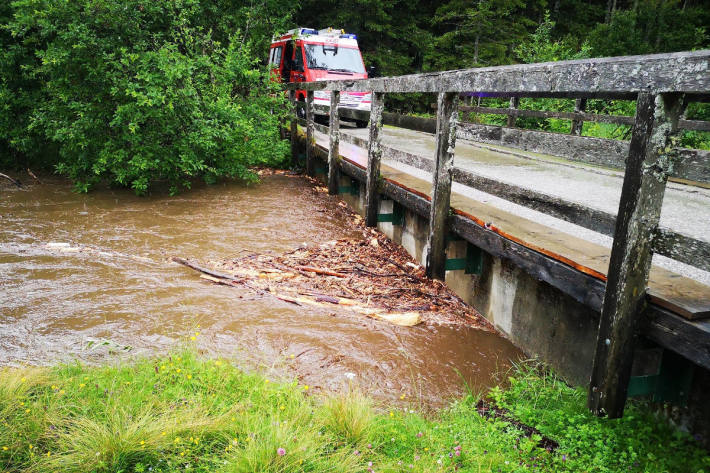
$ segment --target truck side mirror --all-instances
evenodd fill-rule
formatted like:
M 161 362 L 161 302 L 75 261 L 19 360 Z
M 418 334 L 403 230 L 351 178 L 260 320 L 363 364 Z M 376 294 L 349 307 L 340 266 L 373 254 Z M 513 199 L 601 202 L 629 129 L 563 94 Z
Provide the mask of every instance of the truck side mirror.
M 379 77 L 379 73 L 376 67 L 375 66 L 371 66 L 367 68 L 368 78 L 372 78 Z

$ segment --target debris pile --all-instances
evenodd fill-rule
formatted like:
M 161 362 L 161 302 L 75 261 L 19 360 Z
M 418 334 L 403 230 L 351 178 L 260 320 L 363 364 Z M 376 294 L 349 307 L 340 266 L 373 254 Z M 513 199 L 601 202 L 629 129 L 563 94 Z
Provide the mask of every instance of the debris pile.
M 361 217 L 353 212 L 342 201 L 337 204 L 336 211 L 348 213 L 348 221 L 363 237 L 334 240 L 318 245 L 304 245 L 285 253 L 252 253 L 236 259 L 209 262 L 204 266 L 179 258 L 171 258 L 176 262 L 200 271 L 203 277 L 215 283 L 248 288 L 260 294 L 268 294 L 281 300 L 300 305 L 339 308 L 399 325 L 410 326 L 421 323 L 456 324 L 469 325 L 484 329 L 491 329 L 490 324 L 474 309 L 466 304 L 443 283 L 426 277 L 424 269 L 412 259 L 406 250 L 375 229 L 365 227 Z M 326 192 L 319 187 L 315 187 L 314 192 Z
M 179 258 L 172 260 L 202 272 L 205 279 L 222 284 L 247 287 L 259 293 L 267 293 L 281 300 L 300 305 L 341 307 L 374 318 L 385 320 L 398 325 L 412 326 L 421 322 L 475 325 L 482 328 L 490 328 L 482 317 L 439 281 L 426 278 L 422 267 L 413 262 L 405 250 L 378 232 L 368 229 L 366 239 L 341 239 L 314 246 L 303 246 L 284 254 L 253 254 L 233 260 L 209 262 L 206 268 Z

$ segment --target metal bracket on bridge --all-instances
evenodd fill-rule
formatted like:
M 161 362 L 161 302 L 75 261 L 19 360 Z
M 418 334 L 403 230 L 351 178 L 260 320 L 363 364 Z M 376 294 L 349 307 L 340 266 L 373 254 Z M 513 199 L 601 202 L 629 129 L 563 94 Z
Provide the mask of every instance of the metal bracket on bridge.
M 463 258 L 454 258 L 446 259 L 445 270 L 448 271 L 464 270 L 465 274 L 481 275 L 483 270 L 483 251 L 469 242 L 466 243 L 466 256 Z
M 402 206 L 397 201 L 393 201 L 392 213 L 379 213 L 377 216 L 377 222 L 388 222 L 394 225 L 403 225 L 404 217 L 404 211 Z
M 631 376 L 628 386 L 628 397 L 647 397 L 654 402 L 667 402 L 682 406 L 686 405 L 693 378 L 694 364 L 674 352 L 663 349 L 661 355 L 661 360 L 653 373 L 637 376 Z
M 349 186 L 339 186 L 338 189 L 338 193 L 341 194 L 349 194 L 353 196 L 358 196 L 360 193 L 360 187 L 358 183 L 353 183 Z

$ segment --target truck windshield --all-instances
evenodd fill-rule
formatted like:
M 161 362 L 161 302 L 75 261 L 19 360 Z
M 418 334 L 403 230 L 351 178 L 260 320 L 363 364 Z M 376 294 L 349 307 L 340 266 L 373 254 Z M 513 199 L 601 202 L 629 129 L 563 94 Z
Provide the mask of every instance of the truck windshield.
M 361 73 L 365 72 L 359 49 L 322 45 L 306 44 L 306 52 L 308 67 L 310 69 L 321 69 L 340 72 Z

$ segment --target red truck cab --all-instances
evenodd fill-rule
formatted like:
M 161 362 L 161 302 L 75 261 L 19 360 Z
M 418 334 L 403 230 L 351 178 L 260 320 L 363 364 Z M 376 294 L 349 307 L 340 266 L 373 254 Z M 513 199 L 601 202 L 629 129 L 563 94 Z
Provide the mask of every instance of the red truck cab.
M 319 30 L 308 28 L 296 28 L 281 36 L 273 39 L 270 50 L 269 62 L 274 76 L 279 80 L 285 82 L 307 82 L 323 80 L 366 79 L 368 76 L 355 35 L 331 28 Z M 367 92 L 341 92 L 339 111 L 342 119 L 353 121 L 359 126 L 366 126 L 371 106 L 371 94 Z M 317 115 L 327 115 L 330 104 L 330 91 L 314 91 L 314 101 Z M 305 101 L 306 95 L 305 90 L 297 90 L 297 100 Z M 345 110 L 353 110 L 350 114 Z

